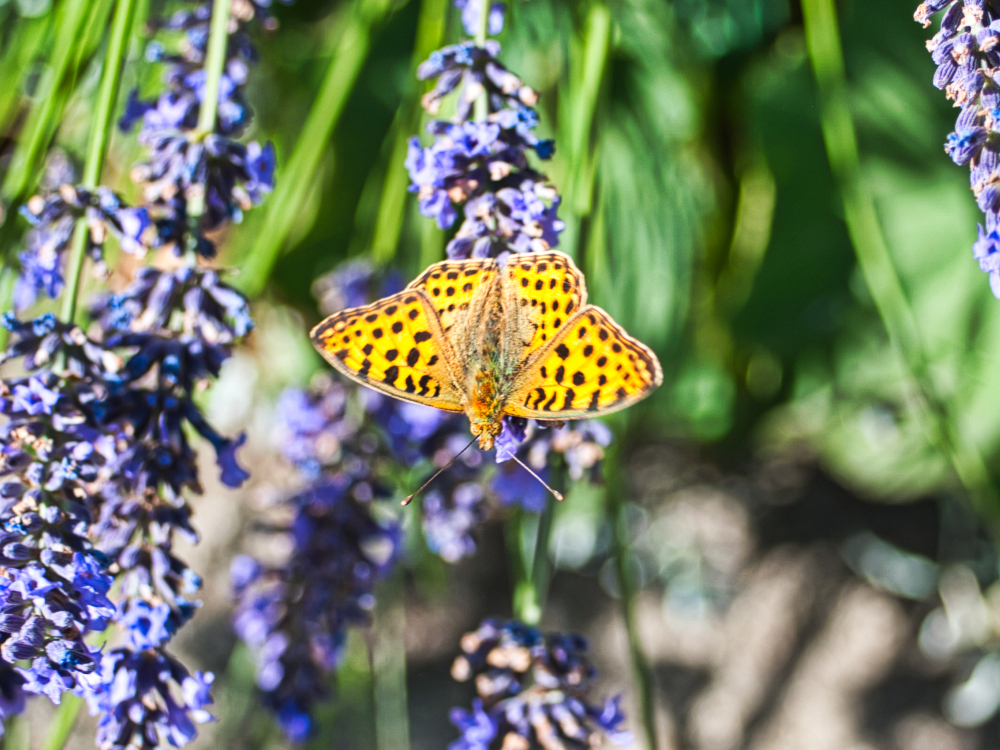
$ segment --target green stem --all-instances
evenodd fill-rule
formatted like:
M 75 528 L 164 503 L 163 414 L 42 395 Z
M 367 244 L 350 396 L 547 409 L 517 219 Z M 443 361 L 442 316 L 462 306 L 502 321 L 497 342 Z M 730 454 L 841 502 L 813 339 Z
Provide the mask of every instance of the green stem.
M 508 533 L 509 550 L 515 581 L 513 604 L 516 618 L 526 624 L 536 626 L 541 622 L 547 598 L 551 574 L 551 564 L 549 558 L 549 550 L 556 499 L 547 496 L 545 506 L 537 518 L 537 523 L 528 523 L 529 517 L 525 511 L 519 509 L 512 518 Z M 558 492 L 565 494 L 566 476 L 564 463 L 561 456 L 556 456 L 552 466 L 550 484 Z
M 583 41 L 582 64 L 578 86 L 574 93 L 571 116 L 569 120 L 569 152 L 573 161 L 571 179 L 567 189 L 573 211 L 582 217 L 588 215 L 591 209 L 593 176 L 591 167 L 592 161 L 589 148 L 590 136 L 609 51 L 611 30 L 611 15 L 606 5 L 596 2 L 591 5 L 587 16 Z
M 64 693 L 59 706 L 50 723 L 50 729 L 42 745 L 40 750 L 63 750 L 75 723 L 83 703 L 83 699 L 69 693 Z
M 225 63 L 228 40 L 228 30 L 231 0 L 213 0 L 210 30 L 205 62 L 205 86 L 203 99 L 200 108 L 196 134 L 201 137 L 215 132 L 220 83 Z
M 393 144 L 386 170 L 372 244 L 372 254 L 377 264 L 388 264 L 395 256 L 406 210 L 409 180 L 405 162 L 410 137 L 416 133 L 420 125 L 422 111 L 416 93 L 410 93 L 400 106 L 393 132 Z M 411 66 L 411 77 L 415 77 L 416 68 L 436 49 L 441 45 L 444 35 L 447 0 L 422 0 Z
M 620 593 L 621 612 L 627 632 L 634 680 L 639 696 L 642 726 L 647 750 L 657 750 L 658 746 L 655 716 L 655 687 L 652 671 L 640 639 L 635 611 L 636 589 L 630 562 L 630 536 L 626 503 L 624 497 L 626 479 L 620 463 L 624 452 L 621 432 L 607 452 L 605 464 L 607 487 L 607 512 L 612 531 L 612 542 Z
M 83 173 L 82 185 L 87 188 L 95 188 L 99 181 L 112 131 L 111 121 L 120 81 L 122 67 L 127 56 L 128 39 L 136 0 L 118 0 L 100 85 L 93 128 Z M 88 228 L 85 219 L 80 219 L 76 225 L 69 256 L 67 260 L 67 279 L 61 314 L 62 320 L 71 323 L 75 316 L 86 246 Z
M 298 210 L 308 191 L 333 132 L 370 50 L 373 26 L 383 20 L 391 8 L 390 0 L 355 0 L 353 7 L 349 9 L 342 28 L 334 27 L 331 33 L 338 36 L 323 82 L 277 188 L 269 201 L 258 237 L 242 264 L 244 270 L 235 282 L 251 298 L 261 292 L 298 216 Z
M 205 86 L 199 110 L 199 118 L 191 139 L 200 140 L 215 132 L 217 115 L 220 83 L 225 63 L 228 38 L 231 0 L 213 0 L 209 36 L 206 50 L 205 65 Z M 190 191 L 187 201 L 187 212 L 189 229 L 185 260 L 188 265 L 195 265 L 197 256 L 196 250 L 199 222 L 205 211 L 205 192 Z
M 486 42 L 488 31 L 488 25 L 491 0 L 478 0 L 481 4 L 479 22 L 476 30 L 475 39 L 475 44 L 480 48 L 484 48 Z M 487 92 L 484 90 L 475 102 L 474 113 L 475 120 L 481 122 L 487 120 L 489 113 L 489 101 Z M 474 2 L 477 0 L 468 0 Z
M 873 197 L 861 173 L 856 133 L 848 98 L 844 61 L 834 0 L 802 0 L 805 36 L 819 92 L 821 125 L 829 162 L 842 196 L 846 224 L 859 264 L 888 335 L 918 390 L 930 439 L 946 455 L 972 503 L 994 532 L 1000 534 L 1000 507 L 986 466 L 980 453 L 959 434 L 951 407 L 940 395 L 930 373 L 917 322 L 903 288 L 880 225 Z
M 376 616 L 372 660 L 376 737 L 376 750 L 409 750 L 410 745 L 406 675 L 404 584 L 401 570 L 385 581 L 380 588 Z

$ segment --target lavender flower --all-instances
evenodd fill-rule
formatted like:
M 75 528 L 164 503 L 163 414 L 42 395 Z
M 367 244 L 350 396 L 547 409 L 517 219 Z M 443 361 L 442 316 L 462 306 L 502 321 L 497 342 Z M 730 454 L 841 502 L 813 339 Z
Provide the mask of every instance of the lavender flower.
M 612 434 L 604 424 L 596 420 L 579 421 L 552 427 L 545 423 L 519 418 L 505 418 L 503 431 L 496 441 L 496 462 L 502 466 L 490 485 L 503 505 L 516 504 L 532 512 L 541 512 L 547 501 L 547 490 L 530 474 L 511 460 L 515 455 L 522 454 L 522 459 L 544 479 L 548 479 L 548 468 L 554 459 L 564 462 L 569 478 L 575 481 L 588 477 L 592 482 L 599 481 L 601 462 L 604 456 L 604 450 L 611 442 Z
M 244 29 L 247 23 L 260 18 L 266 26 L 274 27 L 264 4 L 239 3 L 232 12 L 237 27 L 230 33 L 225 67 L 220 83 L 216 131 L 202 138 L 194 132 L 205 91 L 206 75 L 204 69 L 212 4 L 203 2 L 193 9 L 179 11 L 157 26 L 172 31 L 183 31 L 184 39 L 177 52 L 169 55 L 161 43 L 153 42 L 146 51 L 148 60 L 164 63 L 166 89 L 155 101 L 144 101 L 133 90 L 120 125 L 126 131 L 141 119 L 143 124 L 138 140 L 149 148 L 149 160 L 133 168 L 132 178 L 143 185 L 143 196 L 157 224 L 156 245 L 171 247 L 179 256 L 190 250 L 207 258 L 215 255 L 215 244 L 204 235 L 228 222 L 242 220 L 242 214 L 274 188 L 275 152 L 272 144 L 242 143 L 233 140 L 249 123 L 251 114 L 243 93 L 249 65 L 257 56 Z M 192 215 L 191 206 L 198 206 L 197 216 Z
M 618 746 L 632 743 L 631 734 L 619 727 L 625 718 L 619 707 L 620 696 L 595 704 L 589 696 L 598 673 L 587 657 L 588 644 L 580 635 L 556 633 L 545 634 L 515 621 L 502 624 L 495 620 L 485 620 L 477 630 L 462 637 L 462 654 L 453 663 L 452 674 L 456 680 L 465 681 L 474 677 L 478 699 L 474 700 L 472 711 L 458 708 L 452 710 L 452 721 L 461 733 L 461 737 L 449 745 L 449 750 L 502 750 L 540 748 L 565 748 L 569 750 L 585 750 L 599 745 L 603 735 Z
M 215 676 L 198 672 L 193 675 L 175 659 L 161 651 L 120 648 L 105 654 L 101 661 L 100 669 L 88 678 L 82 693 L 88 702 L 91 715 L 98 716 L 97 746 L 103 750 L 132 748 L 182 747 L 196 737 L 195 724 L 214 720 L 204 707 L 212 703 L 209 690 Z
M 510 253 L 540 251 L 555 247 L 565 224 L 556 217 L 560 199 L 545 177 L 530 166 L 527 155 L 532 149 L 541 160 L 551 158 L 554 148 L 552 140 L 541 140 L 533 133 L 538 121 L 534 108 L 538 95 L 498 61 L 500 45 L 489 39 L 482 48 L 468 41 L 436 51 L 417 69 L 420 80 L 436 79 L 435 85 L 422 99 L 423 107 L 436 116 L 445 96 L 456 95 L 456 113 L 452 122 L 433 120 L 427 129 L 435 138 L 433 145 L 424 148 L 418 138 L 411 139 L 406 163 L 411 179 L 411 191 L 417 193 L 421 214 L 434 219 L 442 229 L 452 226 L 457 216 L 457 206 L 464 205 L 465 220 L 446 249 L 450 258 L 487 257 L 505 258 Z M 459 4 L 467 30 L 477 24 L 484 0 L 467 0 Z M 488 114 L 484 122 L 469 122 L 474 103 L 480 94 L 486 97 Z M 490 9 L 490 32 L 499 33 L 503 26 L 503 8 L 495 3 Z
M 258 652 L 257 680 L 265 706 L 273 711 L 286 734 L 294 741 L 306 740 L 313 728 L 312 706 L 327 695 L 328 676 L 341 662 L 347 627 L 368 624 L 374 602 L 373 585 L 392 568 L 400 542 L 398 528 L 383 526 L 374 521 L 366 505 L 371 496 L 373 481 L 362 461 L 350 462 L 342 472 L 319 481 L 288 501 L 297 513 L 289 531 L 295 544 L 291 559 L 282 568 L 265 568 L 249 558 L 236 558 L 231 575 L 240 599 L 234 621 L 237 634 Z
M 937 67 L 933 82 L 961 110 L 954 130 L 948 137 L 945 150 L 957 165 L 969 165 L 971 186 L 980 208 L 985 214 L 985 227 L 979 226 L 979 238 L 972 249 L 983 271 L 990 274 L 990 286 L 996 297 L 1000 298 L 1000 147 L 1000 88 L 993 80 L 1000 63 L 1000 11 L 993 3 L 980 0 L 930 0 L 917 7 L 914 18 L 926 28 L 935 14 L 944 10 L 940 31 L 926 44 Z
M 476 35 L 481 17 L 480 15 L 484 0 L 455 0 L 455 6 L 461 11 L 463 26 L 469 35 Z M 494 36 L 500 34 L 504 27 L 506 8 L 506 4 L 501 2 L 492 2 L 489 7 L 489 17 L 487 21 L 487 29 L 489 34 Z
M 104 630 L 116 610 L 107 595 L 113 579 L 106 571 L 106 560 L 87 539 L 91 485 L 105 476 L 114 457 L 114 439 L 100 429 L 94 412 L 111 374 L 103 372 L 101 348 L 88 340 L 79 329 L 45 317 L 32 323 L 18 323 L 8 316 L 5 320 L 15 339 L 4 359 L 21 355 L 29 376 L 0 382 L 0 411 L 7 420 L 0 430 L 0 566 L 0 632 L 8 634 L 0 647 L 0 658 L 9 664 L 30 660 L 30 667 L 18 669 L 24 679 L 23 691 L 44 694 L 58 704 L 63 691 L 77 687 L 80 676 L 96 669 L 94 655 L 83 639 L 90 632 Z M 58 364 L 58 370 L 43 367 Z
M 26 697 L 24 689 L 24 679 L 17 669 L 6 663 L 0 661 L 0 737 L 2 737 L 5 724 L 7 720 L 23 712 L 26 701 Z
M 162 489 L 170 499 L 179 497 L 184 486 L 200 492 L 194 451 L 188 443 L 184 426 L 189 425 L 214 445 L 223 483 L 236 488 L 249 476 L 236 461 L 235 452 L 246 438 L 227 439 L 217 433 L 203 417 L 192 399 L 198 383 L 217 376 L 233 345 L 253 328 L 245 298 L 221 282 L 215 272 L 186 266 L 171 272 L 147 268 L 140 271 L 132 285 L 120 295 L 113 295 L 98 302 L 92 313 L 104 326 L 106 347 L 132 351 L 123 369 L 121 381 L 113 387 L 103 410 L 105 422 L 119 424 L 130 438 L 117 466 L 126 490 L 140 493 Z M 156 373 L 155 388 L 136 387 L 151 371 Z
M 101 187 L 94 190 L 62 183 L 54 192 L 32 197 L 19 211 L 33 226 L 26 236 L 27 249 L 20 254 L 21 273 L 15 285 L 14 298 L 15 308 L 21 310 L 33 303 L 40 291 L 53 298 L 59 294 L 64 284 L 61 268 L 63 252 L 68 246 L 78 220 L 85 217 L 88 225 L 88 254 L 97 260 L 101 260 L 101 250 L 109 235 L 114 236 L 125 252 L 141 254 L 145 252 L 144 242 L 148 240 L 151 223 L 145 209 L 127 207 L 109 188 Z

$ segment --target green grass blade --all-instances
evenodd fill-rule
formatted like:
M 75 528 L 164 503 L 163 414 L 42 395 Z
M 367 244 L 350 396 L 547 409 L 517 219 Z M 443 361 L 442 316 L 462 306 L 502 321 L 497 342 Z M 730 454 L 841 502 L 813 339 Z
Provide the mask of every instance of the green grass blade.
M 386 170 L 372 244 L 372 253 L 375 261 L 382 265 L 390 263 L 395 255 L 406 212 L 409 182 L 409 175 L 404 164 L 410 137 L 415 135 L 420 125 L 422 111 L 416 96 L 411 94 L 400 104 L 393 130 L 393 143 Z M 448 0 L 422 0 L 410 73 L 415 76 L 417 66 L 443 43 Z
M 128 53 L 128 40 L 131 29 L 136 0 L 118 0 L 106 56 L 104 63 L 90 142 L 84 168 L 82 183 L 85 187 L 94 188 L 98 184 L 113 129 L 112 118 L 119 88 L 122 69 Z M 61 313 L 63 321 L 71 322 L 75 316 L 82 270 L 85 255 L 88 227 L 85 219 L 81 219 L 76 226 L 69 255 L 67 259 L 67 279 Z
M 281 174 L 278 185 L 264 209 L 266 213 L 256 241 L 241 264 L 242 272 L 235 280 L 235 284 L 251 298 L 262 291 L 297 219 L 298 209 L 308 192 L 328 143 L 370 50 L 373 26 L 385 18 L 391 7 L 389 0 L 355 0 L 354 6 L 349 10 L 341 28 L 333 27 L 331 34 L 339 36 L 318 94 L 286 167 Z
M 819 92 L 821 125 L 829 161 L 842 196 L 846 224 L 861 270 L 891 341 L 907 367 L 920 393 L 924 408 L 930 441 L 947 455 L 957 476 L 973 504 L 994 533 L 1000 533 L 1000 506 L 986 466 L 978 450 L 966 442 L 958 432 L 951 405 L 941 398 L 931 376 L 918 326 L 887 245 L 870 191 L 861 173 L 856 133 L 847 95 L 845 69 L 834 0 L 802 0 L 806 41 Z

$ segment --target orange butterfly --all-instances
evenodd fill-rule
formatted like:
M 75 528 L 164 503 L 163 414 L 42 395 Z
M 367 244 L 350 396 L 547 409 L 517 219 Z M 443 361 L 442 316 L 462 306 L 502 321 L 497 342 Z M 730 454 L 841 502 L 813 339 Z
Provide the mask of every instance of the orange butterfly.
M 311 331 L 311 340 L 323 357 L 347 377 L 393 397 L 467 415 L 481 448 L 489 450 L 502 430 L 502 417 L 513 416 L 547 420 L 575 419 L 608 414 L 636 403 L 662 383 L 662 369 L 653 351 L 630 336 L 602 309 L 587 304 L 584 277 L 567 255 L 555 251 L 511 255 L 504 267 L 492 259 L 436 262 L 403 291 L 364 307 L 343 310 L 327 318 Z

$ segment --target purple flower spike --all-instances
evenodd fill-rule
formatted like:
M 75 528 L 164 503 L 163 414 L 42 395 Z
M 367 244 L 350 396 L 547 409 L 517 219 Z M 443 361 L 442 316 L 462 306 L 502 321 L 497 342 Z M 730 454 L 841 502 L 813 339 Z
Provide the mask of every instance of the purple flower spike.
M 1000 273 L 996 266 L 993 236 L 1000 217 L 1000 191 L 996 183 L 999 168 L 998 145 L 1000 138 L 1000 90 L 992 80 L 1000 61 L 1000 11 L 994 4 L 970 0 L 929 0 L 920 4 L 914 15 L 915 20 L 927 28 L 935 14 L 943 12 L 940 31 L 926 44 L 937 67 L 933 79 L 934 86 L 945 91 L 946 97 L 961 109 L 953 131 L 947 138 L 944 149 L 956 164 L 970 166 L 972 188 L 980 208 L 986 215 L 986 237 L 982 231 L 972 250 L 982 269 L 990 275 L 990 288 L 1000 298 Z
M 546 634 L 515 621 L 504 623 L 486 619 L 476 631 L 466 634 L 461 641 L 463 653 L 453 663 L 452 676 L 461 682 L 474 678 L 478 695 L 471 712 L 458 708 L 451 711 L 452 722 L 461 733 L 461 737 L 449 746 L 449 750 L 486 750 L 499 746 L 522 748 L 552 746 L 580 748 L 598 747 L 604 735 L 616 745 L 631 744 L 631 735 L 619 726 L 626 720 L 619 706 L 620 696 L 597 704 L 591 703 L 590 694 L 598 673 L 586 655 L 588 648 L 586 640 L 576 634 L 554 633 Z

